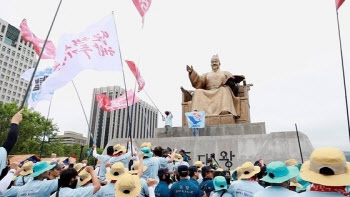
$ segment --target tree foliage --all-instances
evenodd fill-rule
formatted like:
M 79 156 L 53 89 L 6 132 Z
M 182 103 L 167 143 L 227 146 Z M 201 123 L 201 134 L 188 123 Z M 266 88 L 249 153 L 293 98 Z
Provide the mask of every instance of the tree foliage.
M 41 147 L 44 134 L 45 130 L 45 136 L 49 137 L 53 137 L 57 135 L 58 131 L 57 125 L 53 123 L 52 119 L 47 120 L 45 116 L 43 116 L 38 112 L 25 108 L 22 113 L 23 119 L 19 126 L 19 136 L 16 144 L 14 148 L 10 154 L 14 155 L 25 154 L 35 154 L 40 156 Z M 66 145 L 61 143 L 61 140 L 57 140 L 55 141 L 45 141 L 43 146 L 42 157 L 50 157 L 52 153 L 56 153 L 58 157 L 68 157 L 74 155 L 78 160 L 80 157 L 81 149 L 81 145 Z M 12 116 L 19 110 L 17 105 L 15 103 L 5 104 L 0 103 L 0 144 L 3 143 L 7 135 L 10 125 Z M 81 159 L 87 159 L 86 153 L 89 149 L 89 147 L 84 147 L 81 155 Z M 99 154 L 103 150 L 98 150 Z M 93 159 L 88 159 L 91 161 Z

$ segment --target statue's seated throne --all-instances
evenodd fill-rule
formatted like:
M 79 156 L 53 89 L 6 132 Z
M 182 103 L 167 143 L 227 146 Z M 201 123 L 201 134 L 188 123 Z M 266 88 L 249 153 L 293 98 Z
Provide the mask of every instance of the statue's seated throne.
M 229 124 L 242 123 L 250 123 L 250 113 L 249 96 L 248 91 L 250 90 L 250 86 L 254 86 L 251 84 L 246 84 L 245 78 L 238 75 L 234 75 L 235 79 L 234 81 L 227 81 L 226 84 L 230 86 L 236 98 L 239 100 L 238 105 L 235 106 L 237 115 L 236 117 L 231 114 L 206 116 L 205 123 L 207 125 Z M 187 112 L 191 112 L 192 106 L 191 108 L 193 90 L 186 90 L 181 87 L 182 93 L 182 125 L 187 127 L 187 122 L 185 114 Z

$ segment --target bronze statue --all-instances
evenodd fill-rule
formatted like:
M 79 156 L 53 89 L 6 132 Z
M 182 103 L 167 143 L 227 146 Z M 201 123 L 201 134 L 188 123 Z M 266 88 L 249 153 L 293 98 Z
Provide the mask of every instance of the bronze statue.
M 235 110 L 239 108 L 239 99 L 234 95 L 237 90 L 237 86 L 243 79 L 244 81 L 244 76 L 238 75 L 233 75 L 229 72 L 220 70 L 220 61 L 218 55 L 214 55 L 211 59 L 211 64 L 212 70 L 211 72 L 200 75 L 194 70 L 192 66 L 187 66 L 187 70 L 189 74 L 189 78 L 191 82 L 193 87 L 196 88 L 192 95 L 191 111 L 197 110 L 198 111 L 205 111 L 206 116 L 231 114 L 235 116 L 240 113 Z

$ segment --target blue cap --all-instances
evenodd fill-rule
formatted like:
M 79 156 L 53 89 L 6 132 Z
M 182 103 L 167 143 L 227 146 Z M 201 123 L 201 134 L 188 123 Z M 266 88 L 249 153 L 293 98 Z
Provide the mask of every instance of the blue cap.
M 216 176 L 213 181 L 215 191 L 219 191 L 222 190 L 227 189 L 227 183 L 225 177 L 221 176 Z
M 293 166 L 291 166 L 287 167 L 284 162 L 278 161 L 274 161 L 276 162 L 272 162 L 266 166 L 267 170 L 267 175 L 261 179 L 260 180 L 270 183 L 282 183 L 290 179 L 299 175 L 299 171 L 297 167 Z

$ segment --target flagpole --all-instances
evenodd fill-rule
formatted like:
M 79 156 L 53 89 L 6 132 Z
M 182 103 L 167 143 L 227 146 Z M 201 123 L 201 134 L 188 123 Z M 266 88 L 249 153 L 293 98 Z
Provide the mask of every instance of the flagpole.
M 296 122 L 295 125 L 297 137 L 299 148 L 301 159 L 302 163 L 304 163 L 303 158 L 301 147 L 300 142 L 299 135 L 299 133 Z
M 338 10 L 336 9 L 337 22 L 338 30 L 339 43 L 341 59 L 342 71 L 343 78 L 343 82 L 345 97 L 346 108 L 347 122 L 348 128 L 349 140 L 350 142 L 350 124 L 349 117 L 348 102 L 347 95 L 346 82 L 344 66 L 343 56 L 342 45 L 341 38 L 340 27 L 339 23 Z
M 145 89 L 143 89 L 143 90 L 147 96 L 156 108 L 162 116 L 164 119 L 164 116 L 160 110 L 158 108 L 150 97 L 147 93 Z
M 50 28 L 48 32 L 45 40 L 41 51 L 39 55 L 38 60 L 35 67 L 32 75 L 27 87 L 23 100 L 21 104 L 20 109 L 22 109 L 24 105 L 29 92 L 31 87 L 32 82 L 34 77 L 40 61 L 46 45 L 48 39 L 54 23 L 58 12 L 62 2 L 62 0 L 60 0 L 60 2 L 58 6 L 52 22 Z
M 85 112 L 84 108 L 82 104 L 80 96 L 75 85 L 73 80 L 71 81 L 72 83 L 74 88 L 77 95 L 82 109 L 85 117 L 88 128 L 88 132 L 90 133 L 90 136 L 93 142 L 94 145 L 95 143 L 95 141 L 93 136 L 91 130 L 87 117 L 86 113 Z
M 41 159 L 43 150 L 45 139 L 47 127 L 47 123 L 49 119 L 50 110 L 51 108 L 52 100 L 51 98 L 50 102 L 47 115 L 45 124 L 44 125 L 44 129 L 43 138 L 40 151 L 40 156 L 39 156 Z
M 127 109 L 127 121 L 129 124 L 127 124 L 127 132 L 128 130 L 128 125 L 130 128 L 130 123 L 129 123 L 130 119 L 129 114 L 129 108 L 128 99 L 126 83 L 123 63 L 121 55 L 121 53 L 119 41 L 117 29 L 114 13 L 112 10 L 113 19 L 115 24 L 115 29 L 117 36 L 118 47 L 120 59 L 122 67 L 122 71 L 124 84 L 126 100 L 127 104 L 126 111 Z M 131 155 L 133 155 L 133 147 L 131 147 Z M 130 141 L 132 144 L 132 137 L 130 134 L 129 138 L 130 136 Z M 135 93 L 134 96 L 135 98 Z

